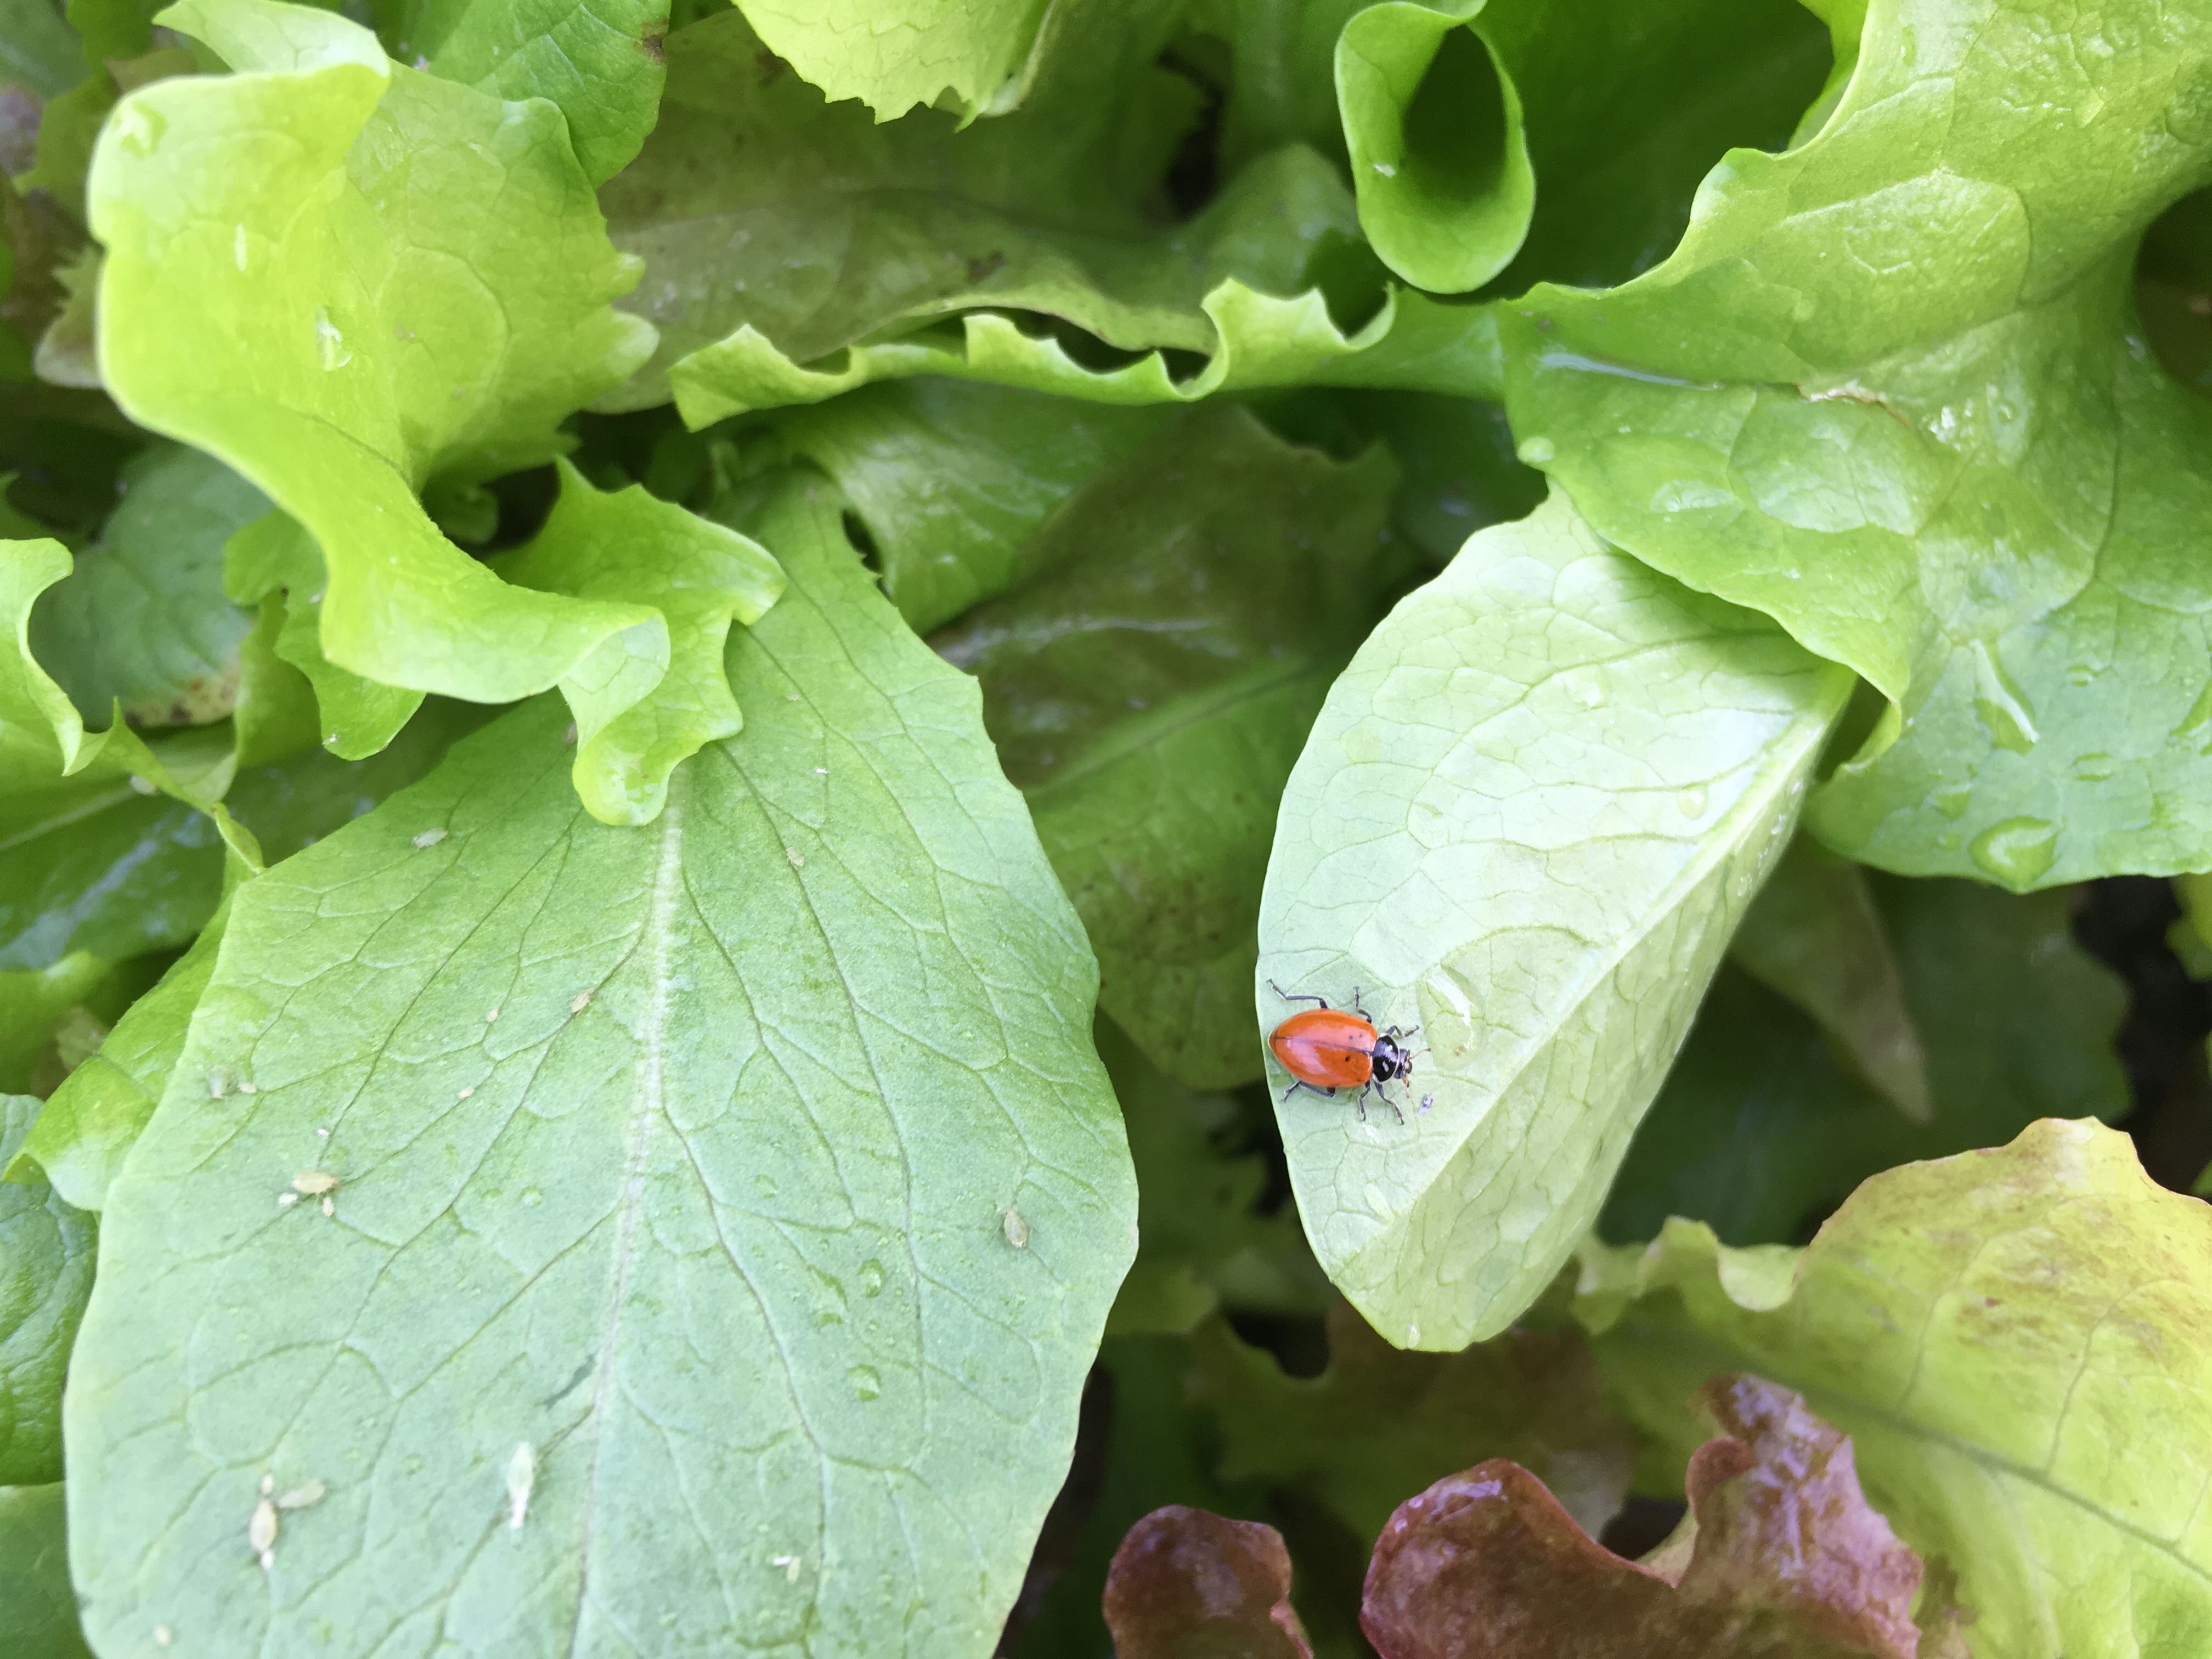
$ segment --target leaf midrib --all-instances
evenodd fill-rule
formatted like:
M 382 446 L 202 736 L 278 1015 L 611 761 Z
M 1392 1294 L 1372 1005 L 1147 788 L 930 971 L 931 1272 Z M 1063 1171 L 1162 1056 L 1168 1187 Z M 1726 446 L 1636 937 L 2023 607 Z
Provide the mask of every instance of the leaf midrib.
M 681 768 L 670 781 L 665 805 L 659 817 L 660 845 L 645 927 L 641 940 L 651 980 L 637 1033 L 640 1059 L 621 1174 L 606 1312 L 599 1327 L 603 1334 L 590 1409 L 593 1450 L 580 1511 L 582 1521 L 577 1558 L 577 1581 L 568 1656 L 578 1655 L 591 1595 L 591 1560 L 603 1462 L 607 1440 L 605 1411 L 617 1367 L 620 1327 L 635 1256 L 644 1171 L 650 1155 L 655 1124 L 663 1115 L 665 1050 L 672 979 L 671 963 L 672 920 L 677 896 L 682 887 L 681 850 L 690 769 Z

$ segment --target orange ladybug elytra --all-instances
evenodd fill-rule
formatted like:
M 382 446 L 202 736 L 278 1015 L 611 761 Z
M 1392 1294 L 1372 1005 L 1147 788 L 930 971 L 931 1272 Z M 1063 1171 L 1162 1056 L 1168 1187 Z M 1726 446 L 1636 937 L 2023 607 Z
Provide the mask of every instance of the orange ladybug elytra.
M 1296 1079 L 1284 1093 L 1285 1101 L 1300 1087 L 1333 1097 L 1339 1088 L 1355 1088 L 1360 1119 L 1365 1120 L 1364 1098 L 1369 1090 L 1379 1091 L 1390 1079 L 1410 1079 L 1414 1055 L 1398 1039 L 1408 1034 L 1394 1026 L 1380 1033 L 1364 1017 L 1355 992 L 1353 1012 L 1333 1008 L 1321 997 L 1284 993 L 1272 980 L 1268 983 L 1285 1001 L 1312 1001 L 1317 1006 L 1294 1013 L 1277 1025 L 1267 1042 L 1277 1060 Z M 1403 1123 L 1403 1112 L 1384 1092 L 1382 1097 Z

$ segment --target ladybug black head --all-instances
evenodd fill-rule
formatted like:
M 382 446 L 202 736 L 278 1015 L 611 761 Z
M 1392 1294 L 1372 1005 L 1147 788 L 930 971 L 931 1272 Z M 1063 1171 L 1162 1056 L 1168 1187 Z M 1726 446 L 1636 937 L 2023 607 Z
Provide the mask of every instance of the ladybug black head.
M 1378 1083 L 1410 1077 L 1414 1056 L 1397 1041 L 1395 1032 L 1378 1036 L 1371 1054 L 1372 1080 Z

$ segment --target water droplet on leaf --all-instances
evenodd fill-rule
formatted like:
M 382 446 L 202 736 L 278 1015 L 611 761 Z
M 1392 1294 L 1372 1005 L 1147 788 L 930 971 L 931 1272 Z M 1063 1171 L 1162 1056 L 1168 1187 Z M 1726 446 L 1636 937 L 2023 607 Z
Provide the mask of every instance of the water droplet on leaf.
M 1975 864 L 1996 879 L 2016 889 L 2025 889 L 2048 871 L 2054 860 L 2057 830 L 2052 823 L 2039 817 L 2022 816 L 2005 819 L 1975 837 L 1967 849 Z

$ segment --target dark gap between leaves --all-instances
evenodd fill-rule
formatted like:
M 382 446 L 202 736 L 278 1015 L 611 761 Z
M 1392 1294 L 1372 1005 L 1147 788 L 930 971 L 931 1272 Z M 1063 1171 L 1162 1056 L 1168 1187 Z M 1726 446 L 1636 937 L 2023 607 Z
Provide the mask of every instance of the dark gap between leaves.
M 2127 875 L 2095 880 L 2077 890 L 2072 927 L 2079 944 L 2119 975 L 2129 988 L 2129 1007 L 2114 1046 L 2128 1077 L 2132 1109 L 2117 1126 L 2132 1135 L 2146 1171 L 2163 1186 L 2186 1193 L 2212 1158 L 2212 1078 L 2208 1078 L 2205 1038 L 2212 1030 L 2212 986 L 2192 981 L 2168 943 L 2167 933 L 2182 912 L 2168 880 Z

